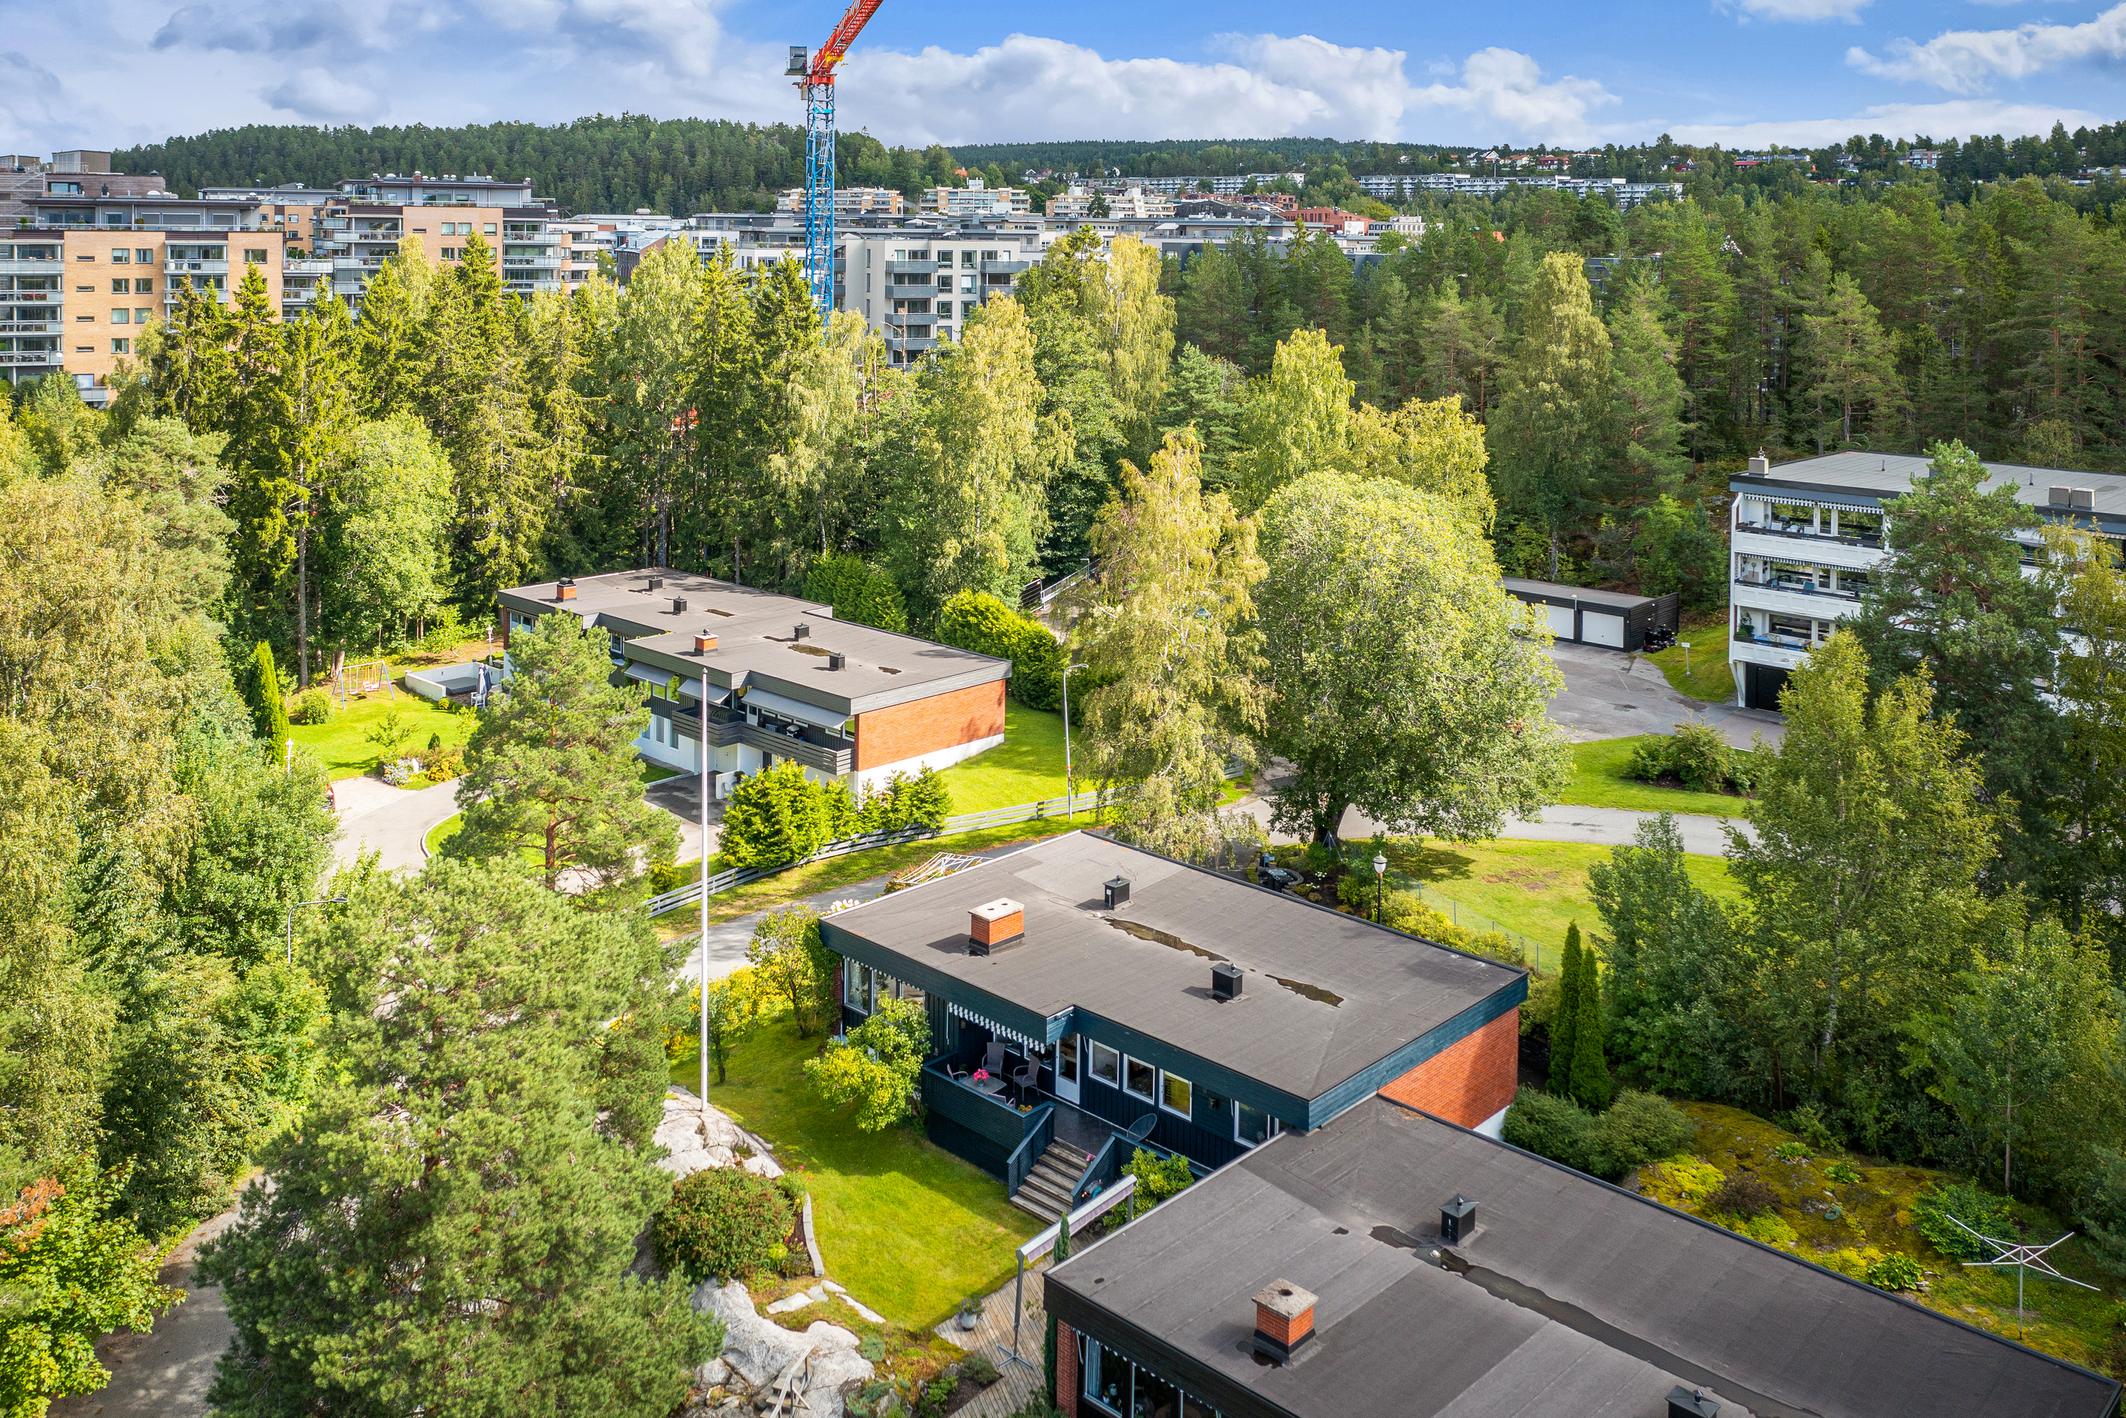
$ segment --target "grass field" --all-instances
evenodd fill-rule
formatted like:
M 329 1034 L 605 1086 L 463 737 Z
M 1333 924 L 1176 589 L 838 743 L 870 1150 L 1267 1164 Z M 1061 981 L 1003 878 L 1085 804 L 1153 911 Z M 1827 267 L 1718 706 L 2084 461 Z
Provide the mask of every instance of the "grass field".
M 427 748 L 432 737 L 439 736 L 445 746 L 463 745 L 469 738 L 476 720 L 472 711 L 449 711 L 415 695 L 397 690 L 350 700 L 345 709 L 336 706 L 324 725 L 293 725 L 290 731 L 298 750 L 318 761 L 333 780 L 360 776 L 374 769 L 383 753 L 368 735 L 391 714 L 399 714 L 402 730 L 395 745 L 398 754 Z
M 1730 631 L 1729 623 L 1724 618 L 1716 622 L 1684 628 L 1679 635 L 1677 644 L 1648 657 L 1661 671 L 1672 687 L 1682 694 L 1710 703 L 1727 703 L 1734 697 L 1734 683 L 1727 661 Z M 1689 644 L 1687 672 L 1685 642 Z
M 1036 1219 L 1008 1204 L 1001 1182 L 930 1143 L 913 1122 L 878 1133 L 860 1132 L 844 1111 L 827 1107 L 814 1093 L 801 1066 L 822 1041 L 799 1039 L 787 1015 L 771 1019 L 734 1049 L 727 1084 L 710 1083 L 711 1102 L 773 1146 L 778 1162 L 801 1176 L 813 1199 L 818 1242 L 829 1276 L 890 1321 L 913 1328 L 929 1327 L 953 1314 L 962 1300 L 988 1293 L 1012 1278 L 1015 1248 L 1040 1229 Z M 672 1080 L 694 1087 L 699 1061 L 691 1052 L 671 1065 Z
M 1808 1153 L 1792 1134 L 1740 1109 L 1695 1102 L 1680 1104 L 1698 1128 L 1691 1158 L 1649 1165 L 1635 1179 L 1640 1192 L 1813 1262 L 1852 1274 L 1878 1255 L 1903 1254 L 1921 1263 L 1928 1287 L 1906 1297 L 1950 1317 L 2115 1376 L 2126 1366 L 2126 1341 L 2118 1329 L 2126 1278 L 2080 1237 L 2068 1242 L 2051 1256 L 2065 1274 L 2102 1287 L 2097 1293 L 2034 1278 L 2027 1286 L 2027 1325 L 2018 1331 L 2014 1273 L 1970 1268 L 1937 1252 L 1909 1222 L 1914 1198 L 1950 1178 L 1927 1168 L 1890 1164 L 1835 1149 L 1810 1155 L 1780 1156 L 1774 1149 Z M 1723 1179 L 1751 1176 L 1769 1186 L 1777 1207 L 1750 1221 L 1714 1212 L 1707 1201 Z M 2017 1202 L 2011 1209 L 2027 1236 L 2047 1240 L 2070 1229 L 2055 1217 Z
M 1565 804 L 1738 817 L 1745 810 L 1746 800 L 1732 795 L 1670 788 L 1629 778 L 1624 773 L 1636 746 L 1656 736 L 1636 736 L 1573 744 L 1574 773 L 1558 801 Z
M 1385 851 L 1390 863 L 1388 887 L 1421 881 L 1432 904 L 1439 908 L 1462 907 L 1455 920 L 1478 929 L 1503 929 L 1534 940 L 1541 952 L 1538 968 L 1548 971 L 1558 968 L 1566 926 L 1577 921 L 1585 935 L 1600 926 L 1589 890 L 1587 867 L 1609 858 L 1611 848 L 1596 845 L 1507 840 L 1470 844 L 1414 843 L 1406 839 L 1390 839 Z M 1722 858 L 1692 855 L 1685 859 L 1690 878 L 1702 889 L 1728 900 L 1738 895 Z
M 943 770 L 942 777 L 951 794 L 951 812 L 958 814 L 1018 805 L 1060 796 L 1065 792 L 1063 719 L 1059 713 L 1030 709 L 1014 702 L 1007 702 L 1005 740 L 1001 745 Z

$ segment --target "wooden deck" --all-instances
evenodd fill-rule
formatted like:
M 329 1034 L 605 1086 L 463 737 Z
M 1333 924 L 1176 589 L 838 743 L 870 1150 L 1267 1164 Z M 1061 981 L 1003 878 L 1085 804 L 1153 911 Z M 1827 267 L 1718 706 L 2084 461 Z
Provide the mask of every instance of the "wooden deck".
M 1050 1262 L 1044 1259 L 1026 1271 L 1024 1316 L 1019 1332 L 1023 1364 L 1012 1358 L 1014 1285 L 1010 1283 L 985 1298 L 976 1328 L 962 1332 L 954 1319 L 937 1326 L 936 1333 L 967 1352 L 984 1354 L 996 1364 L 1001 1376 L 998 1382 L 956 1413 L 955 1418 L 1009 1418 L 1032 1398 L 1045 1396 L 1045 1376 L 1042 1365 L 1046 1317 L 1041 1301 L 1041 1275 Z

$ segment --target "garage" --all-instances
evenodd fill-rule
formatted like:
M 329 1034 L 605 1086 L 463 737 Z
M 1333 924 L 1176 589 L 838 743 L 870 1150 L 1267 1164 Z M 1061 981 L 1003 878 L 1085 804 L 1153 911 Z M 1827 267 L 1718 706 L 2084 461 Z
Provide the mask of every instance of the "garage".
M 1779 711 L 1779 696 L 1787 681 L 1789 673 L 1786 669 L 1753 663 L 1744 663 L 1743 668 L 1743 707 Z
M 1655 597 L 1516 578 L 1501 578 L 1504 589 L 1521 601 L 1541 607 L 1554 638 L 1560 642 L 1581 643 L 1624 651 L 1636 651 L 1644 647 L 1650 634 L 1664 633 L 1671 638 L 1677 629 L 1681 598 L 1674 593 Z

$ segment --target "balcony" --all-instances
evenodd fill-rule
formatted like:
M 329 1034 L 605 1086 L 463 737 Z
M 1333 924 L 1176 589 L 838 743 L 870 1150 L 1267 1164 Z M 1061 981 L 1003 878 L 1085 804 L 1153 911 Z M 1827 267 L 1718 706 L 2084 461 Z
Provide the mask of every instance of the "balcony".
M 938 342 L 934 336 L 905 335 L 896 335 L 889 329 L 888 334 L 889 346 L 893 349 L 905 353 L 917 353 L 934 349 Z
M 937 292 L 935 286 L 928 281 L 918 282 L 900 282 L 888 281 L 885 292 L 889 299 L 929 299 Z
M 56 318 L 32 320 L 0 320 L 0 334 L 9 335 L 35 334 L 40 335 L 57 335 L 63 333 L 63 322 Z M 4 303 L 4 297 L 0 297 L 0 303 Z
M 854 740 L 809 726 L 795 732 L 778 730 L 747 722 L 740 730 L 740 742 L 781 759 L 792 759 L 807 767 L 837 776 L 846 774 L 853 770 Z
M 1781 592 L 1826 598 L 1847 604 L 1856 604 L 1860 597 L 1859 591 L 1826 587 L 1799 576 L 1743 574 L 1733 578 L 1733 585 Z
M 938 264 L 934 259 L 928 260 L 903 259 L 886 261 L 886 271 L 889 279 L 894 276 L 934 276 L 938 269 Z
M 982 271 L 991 275 L 1008 277 L 1022 274 L 1030 269 L 1032 262 L 1022 259 L 1004 259 L 1000 260 L 985 260 L 982 264 Z
M 173 259 L 166 260 L 164 267 L 165 274 L 172 276 L 205 274 L 226 276 L 230 270 L 227 259 Z
M 1760 523 L 1742 522 L 1737 524 L 1735 531 L 1762 534 L 1856 547 L 1881 548 L 1882 541 L 1879 533 L 1859 534 L 1837 534 L 1817 530 L 1807 523 L 1771 519 Z
M 60 272 L 64 265 L 56 255 L 50 258 L 18 258 L 0 259 L 0 275 L 47 275 Z
M 0 367 L 58 367 L 62 359 L 60 351 L 56 349 L 36 351 L 0 351 Z
M 653 697 L 648 701 L 653 716 L 668 719 L 681 736 L 691 739 L 701 739 L 701 716 L 699 706 L 688 701 L 675 701 Z M 712 706 L 709 711 L 708 742 L 710 747 L 725 747 L 740 743 L 741 732 L 746 726 L 742 717 L 728 710 Z

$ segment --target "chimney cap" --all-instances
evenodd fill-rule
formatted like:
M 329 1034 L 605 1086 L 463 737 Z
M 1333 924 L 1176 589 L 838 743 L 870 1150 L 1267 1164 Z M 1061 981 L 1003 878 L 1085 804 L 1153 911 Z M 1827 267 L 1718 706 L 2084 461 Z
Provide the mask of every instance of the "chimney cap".
M 999 898 L 971 908 L 970 914 L 974 917 L 990 922 L 996 922 L 1023 911 L 1022 904 L 1009 898 Z
M 1312 1310 L 1319 1301 L 1316 1295 L 1288 1280 L 1280 1279 L 1271 1282 L 1252 1297 L 1254 1303 L 1261 1309 L 1285 1319 L 1294 1319 Z

